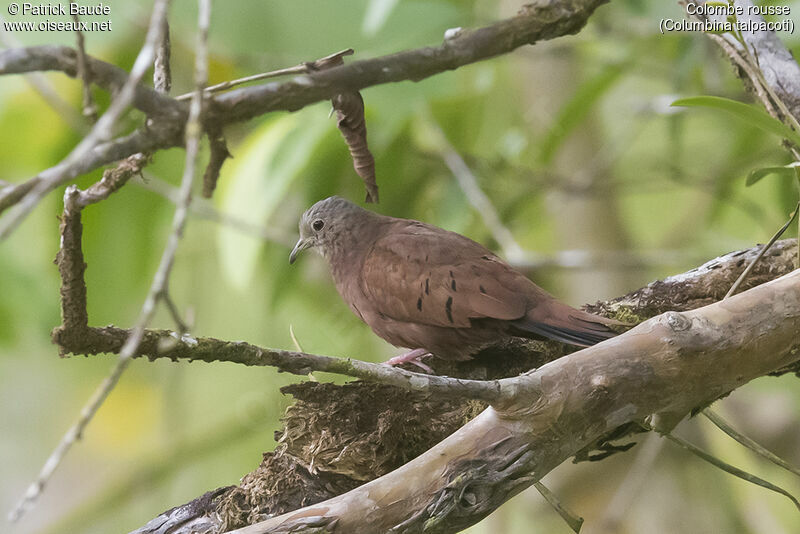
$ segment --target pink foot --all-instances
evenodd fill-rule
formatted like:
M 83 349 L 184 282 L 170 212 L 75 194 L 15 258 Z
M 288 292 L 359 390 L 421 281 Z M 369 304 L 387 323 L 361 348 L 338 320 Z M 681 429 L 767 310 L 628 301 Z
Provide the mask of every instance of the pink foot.
M 392 358 L 383 363 L 390 366 L 394 366 L 405 363 L 410 363 L 419 367 L 432 375 L 434 371 L 428 366 L 420 361 L 422 357 L 426 356 L 431 354 L 426 349 L 418 348 Z

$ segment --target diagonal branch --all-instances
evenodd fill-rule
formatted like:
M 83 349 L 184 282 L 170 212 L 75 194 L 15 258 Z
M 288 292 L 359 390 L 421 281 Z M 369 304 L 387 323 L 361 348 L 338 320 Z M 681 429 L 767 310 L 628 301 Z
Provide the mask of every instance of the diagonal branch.
M 529 4 L 522 7 L 516 16 L 480 28 L 449 30 L 442 45 L 410 50 L 372 59 L 353 62 L 343 66 L 303 76 L 278 84 L 267 84 L 235 90 L 214 98 L 210 113 L 211 119 L 230 123 L 246 120 L 267 112 L 278 110 L 295 111 L 312 103 L 328 99 L 337 94 L 357 91 L 374 85 L 404 81 L 420 81 L 433 75 L 497 56 L 540 41 L 578 32 L 597 8 L 608 0 L 562 0 Z
M 197 162 L 201 132 L 200 119 L 203 101 L 203 91 L 207 78 L 207 37 L 210 14 L 210 0 L 200 0 L 195 74 L 197 89 L 191 103 L 186 130 L 186 162 L 181 185 L 181 197 L 173 218 L 173 225 L 159 265 L 135 326 L 121 348 L 117 363 L 84 407 L 77 421 L 67 432 L 46 462 L 39 475 L 9 516 L 12 521 L 16 520 L 35 503 L 52 474 L 72 446 L 81 436 L 94 415 L 113 389 L 137 352 L 146 328 L 154 316 L 159 298 L 165 294 L 169 277 L 186 221 Z M 65 197 L 65 228 L 69 227 L 69 219 L 75 220 L 70 232 L 76 234 L 67 245 L 80 252 L 80 210 L 87 205 L 102 199 L 119 189 L 134 172 L 127 172 L 117 181 L 105 179 L 85 192 L 79 193 L 75 187 L 68 188 Z M 75 305 L 84 307 L 77 311 L 64 306 L 64 326 L 86 330 L 85 287 L 82 279 L 85 266 L 81 260 L 78 266 L 59 253 L 58 263 L 65 269 L 74 268 L 73 276 L 79 276 L 80 280 L 68 280 L 73 284 L 72 293 L 76 298 Z M 119 96 L 89 134 L 73 152 L 74 155 L 87 142 L 90 150 L 95 139 L 106 135 L 104 128 L 109 129 L 132 97 L 137 80 L 133 74 L 123 87 Z M 144 47 L 137 58 L 137 65 L 143 57 L 152 62 L 152 49 L 155 43 L 160 41 L 166 15 L 167 0 L 156 2 Z M 143 161 L 132 163 L 143 165 L 146 160 L 142 155 Z M 146 70 L 140 67 L 139 77 Z M 133 71 L 138 72 L 136 63 Z
M 203 532 L 218 532 L 246 525 L 339 495 L 379 476 L 389 473 L 450 435 L 485 407 L 484 403 L 466 400 L 466 396 L 442 398 L 413 390 L 377 385 L 371 382 L 354 382 L 341 386 L 306 381 L 283 389 L 297 400 L 286 412 L 276 451 L 265 455 L 262 464 L 243 478 L 240 485 L 212 492 L 197 500 L 164 513 L 137 532 L 147 534 L 173 529 L 175 534 L 188 534 L 196 520 L 210 526 Z M 760 246 L 722 256 L 688 272 L 656 282 L 614 301 L 589 307 L 597 313 L 614 313 L 633 322 L 672 310 L 691 310 L 720 300 L 747 264 L 758 254 Z M 544 344 L 510 343 L 489 348 L 475 360 L 450 366 L 437 364 L 437 372 L 449 375 L 493 380 L 517 375 L 559 357 L 561 353 Z M 771 253 L 760 262 L 744 282 L 744 288 L 751 288 L 793 270 L 796 240 L 782 240 L 774 245 Z M 245 363 L 243 354 L 258 355 L 258 350 L 251 346 L 224 346 L 224 351 L 213 350 L 202 339 L 185 339 L 194 349 L 223 360 Z M 640 424 L 633 423 L 602 431 L 603 437 L 595 440 L 575 457 L 587 457 L 587 452 L 598 449 L 606 455 L 616 448 L 610 442 L 641 430 Z M 460 479 L 462 483 L 479 484 L 484 475 L 489 478 L 497 476 L 485 471 L 478 457 L 469 463 L 478 472 Z M 312 369 L 294 366 L 289 372 L 306 373 Z M 794 372 L 799 368 L 796 362 L 779 372 Z M 755 309 L 752 316 L 767 316 L 767 310 Z M 638 335 L 627 338 L 642 349 Z M 570 391 L 573 383 L 567 382 L 563 391 Z M 170 347 L 162 356 L 173 357 Z M 263 361 L 274 357 L 265 351 Z M 179 343 L 178 350 L 192 350 Z M 287 355 L 288 363 L 295 361 L 293 355 Z M 688 356 L 678 361 L 690 361 L 694 356 Z M 583 424 L 593 419 L 580 417 Z M 151 347 L 156 350 L 157 342 L 154 338 Z M 410 509 L 405 517 L 415 515 Z M 406 484 L 398 483 L 398 491 Z
M 353 63 L 311 74 L 299 76 L 289 81 L 242 88 L 211 98 L 202 120 L 205 130 L 211 125 L 219 131 L 223 126 L 277 110 L 295 111 L 313 103 L 376 85 L 409 80 L 418 81 L 436 74 L 513 51 L 521 46 L 578 32 L 597 8 L 608 0 L 560 0 L 527 5 L 515 16 L 481 28 L 448 31 L 444 43 L 439 46 L 420 48 Z M 183 104 L 138 83 L 143 74 L 143 59 L 149 59 L 145 68 L 151 63 L 163 27 L 159 26 L 147 36 L 145 45 L 129 77 L 120 69 L 90 57 L 85 57 L 94 83 L 112 91 L 122 86 L 114 103 L 85 139 L 61 163 L 26 182 L 0 190 L 0 212 L 15 206 L 0 222 L 0 240 L 8 235 L 45 194 L 81 174 L 136 153 L 181 145 L 187 110 Z M 0 75 L 57 69 L 71 76 L 77 75 L 77 52 L 67 47 L 41 46 L 0 51 Z M 143 111 L 151 118 L 147 129 L 143 128 L 123 139 L 113 141 L 115 160 L 94 154 L 99 148 L 107 157 L 110 128 L 128 103 Z M 154 13 L 163 7 L 164 0 L 158 0 Z
M 156 0 L 151 16 L 150 23 L 144 44 L 135 61 L 130 75 L 122 86 L 106 112 L 94 125 L 92 129 L 59 165 L 50 169 L 51 171 L 62 166 L 62 172 L 52 172 L 44 179 L 41 174 L 37 183 L 21 198 L 19 202 L 0 224 L 0 239 L 6 237 L 38 203 L 43 196 L 75 177 L 74 169 L 99 143 L 110 139 L 117 122 L 137 94 L 137 88 L 142 77 L 152 63 L 156 43 L 161 42 L 162 22 L 166 15 L 168 0 Z
M 0 75 L 21 74 L 36 72 L 58 71 L 73 77 L 79 76 L 79 53 L 73 48 L 55 45 L 44 45 L 35 47 L 15 48 L 0 51 Z M 151 88 L 137 83 L 132 86 L 133 94 L 130 104 L 148 115 L 166 115 L 172 120 L 186 122 L 187 106 Z M 129 75 L 124 69 L 87 55 L 85 59 L 87 64 L 86 75 L 89 81 L 113 94 L 120 91 L 133 74 Z
M 341 496 L 233 531 L 239 534 L 288 533 L 308 525 L 325 526 L 331 532 L 383 533 L 388 532 L 457 532 L 481 519 L 607 431 L 626 423 L 659 420 L 651 414 L 686 415 L 696 406 L 710 402 L 750 380 L 800 360 L 800 271 L 796 271 L 719 303 L 689 312 L 669 312 L 642 324 L 626 334 L 552 362 L 523 377 L 529 388 L 521 388 L 514 402 L 497 410 L 490 408 L 434 448 L 396 470 Z

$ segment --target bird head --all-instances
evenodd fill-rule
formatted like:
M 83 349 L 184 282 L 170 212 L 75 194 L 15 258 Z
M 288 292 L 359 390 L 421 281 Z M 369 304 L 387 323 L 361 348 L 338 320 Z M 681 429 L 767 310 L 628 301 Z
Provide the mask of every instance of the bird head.
M 346 230 L 359 213 L 369 213 L 347 200 L 337 196 L 332 196 L 316 203 L 312 206 L 302 215 L 299 225 L 300 238 L 291 252 L 289 259 L 290 264 L 294 263 L 299 253 L 308 248 L 316 248 L 324 257 L 338 246 L 337 237 L 347 233 L 340 230 Z

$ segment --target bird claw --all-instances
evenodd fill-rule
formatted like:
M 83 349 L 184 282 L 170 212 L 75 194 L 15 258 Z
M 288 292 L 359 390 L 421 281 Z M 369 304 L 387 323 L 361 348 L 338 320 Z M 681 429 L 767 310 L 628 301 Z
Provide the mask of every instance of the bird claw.
M 389 359 L 383 364 L 391 366 L 396 366 L 405 363 L 410 363 L 419 367 L 430 374 L 434 374 L 434 371 L 427 365 L 421 362 L 421 358 L 432 354 L 424 349 L 415 349 L 408 352 Z

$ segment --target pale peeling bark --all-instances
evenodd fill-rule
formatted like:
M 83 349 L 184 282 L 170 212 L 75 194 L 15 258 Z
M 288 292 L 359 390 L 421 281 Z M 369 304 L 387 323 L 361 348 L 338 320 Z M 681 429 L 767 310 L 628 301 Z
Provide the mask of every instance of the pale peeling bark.
M 456 532 L 475 523 L 601 435 L 628 422 L 650 421 L 657 429 L 667 431 L 694 408 L 709 402 L 751 380 L 800 360 L 800 271 L 796 271 L 729 299 L 689 312 L 668 312 L 643 323 L 624 335 L 561 358 L 515 380 L 509 385 L 518 391 L 514 403 L 490 408 L 429 451 L 400 468 L 341 496 L 234 531 L 238 534 L 260 534 L 286 532 Z
M 143 534 L 220 533 L 325 501 L 389 473 L 427 451 L 479 415 L 488 405 L 466 397 L 457 398 L 436 387 L 414 392 L 380 382 L 379 377 L 362 376 L 363 380 L 341 385 L 306 381 L 281 389 L 296 399 L 283 418 L 283 429 L 276 435 L 279 445 L 274 452 L 265 453 L 262 464 L 242 478 L 240 485 L 214 490 L 186 504 L 164 512 L 135 532 Z M 656 281 L 627 295 L 588 307 L 590 311 L 636 323 L 666 312 L 686 312 L 721 300 L 738 276 L 757 255 L 761 246 L 722 255 L 690 271 Z M 429 361 L 440 375 L 508 384 L 507 377 L 516 377 L 563 356 L 563 350 L 558 344 L 515 340 L 490 347 L 468 362 Z M 298 352 L 291 356 L 305 362 L 298 368 L 268 361 L 277 354 L 244 344 L 227 347 L 221 342 L 204 347 L 203 341 L 195 348 L 199 354 L 178 355 L 179 359 L 210 361 L 222 360 L 252 365 L 276 365 L 289 373 L 320 368 L 347 374 L 346 360 L 338 360 L 344 367 L 331 370 L 326 357 L 321 368 Z M 745 279 L 741 289 L 753 288 L 793 271 L 796 259 L 796 239 L 777 241 Z M 598 460 L 633 444 L 620 445 L 617 440 L 643 430 L 637 422 L 630 422 L 603 432 L 574 454 L 575 461 Z M 492 472 L 491 463 L 482 468 L 481 456 L 472 456 L 470 460 L 472 488 L 482 480 L 490 486 L 511 474 Z M 492 509 L 509 496 L 508 492 L 482 492 L 480 502 Z M 800 360 L 774 373 L 798 372 Z M 462 511 L 468 513 L 485 514 L 483 508 L 475 507 Z M 253 359 L 249 354 L 254 350 L 270 357 Z M 708 398 L 690 409 L 696 411 L 710 402 Z M 174 351 L 162 356 L 176 357 Z M 417 513 L 408 509 L 408 518 Z M 435 377 L 427 377 L 433 387 Z

